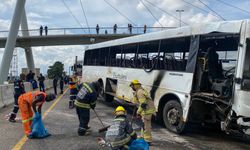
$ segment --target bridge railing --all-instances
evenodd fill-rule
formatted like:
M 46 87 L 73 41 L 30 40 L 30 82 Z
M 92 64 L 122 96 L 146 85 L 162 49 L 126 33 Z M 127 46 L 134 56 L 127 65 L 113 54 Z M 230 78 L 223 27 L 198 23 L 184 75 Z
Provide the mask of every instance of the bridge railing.
M 115 32 L 113 27 L 100 27 L 99 30 L 99 34 L 142 34 L 151 32 L 160 31 L 173 28 L 175 27 L 147 27 L 145 32 L 143 27 L 134 27 L 130 28 L 126 27 L 118 27 L 116 31 L 117 32 Z M 65 35 L 84 34 L 97 34 L 97 29 L 94 27 L 90 27 L 92 28 L 48 28 L 48 35 Z M 18 36 L 22 36 L 22 32 L 29 32 L 29 35 L 32 36 L 40 36 L 40 29 L 30 29 L 28 30 L 19 30 L 18 35 Z M 9 32 L 10 31 L 0 31 L 0 37 L 7 37 Z M 45 30 L 42 30 L 42 36 L 45 36 Z

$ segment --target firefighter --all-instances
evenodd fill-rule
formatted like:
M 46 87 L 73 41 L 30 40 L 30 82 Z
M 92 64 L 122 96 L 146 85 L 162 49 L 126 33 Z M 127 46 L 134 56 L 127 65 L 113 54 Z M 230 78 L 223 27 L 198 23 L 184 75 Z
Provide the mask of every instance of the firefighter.
M 18 98 L 21 94 L 25 93 L 25 88 L 22 80 L 20 79 L 18 79 L 14 81 L 14 106 L 13 110 L 10 115 L 9 120 L 11 122 L 16 122 L 15 119 L 19 109 L 18 102 Z
M 101 90 L 101 87 L 99 82 L 97 80 L 96 82 L 88 83 L 82 83 L 81 89 L 79 91 L 77 95 L 77 98 L 75 102 L 76 110 L 76 112 L 78 116 L 79 122 L 78 135 L 81 136 L 87 135 L 90 127 L 88 125 L 90 118 L 90 108 L 93 109 L 95 109 L 96 103 L 97 98 Z
M 151 127 L 151 119 L 153 114 L 155 114 L 155 107 L 153 102 L 149 94 L 146 90 L 142 88 L 141 83 L 137 80 L 132 80 L 130 86 L 134 92 L 134 103 L 138 104 L 137 116 L 141 118 L 144 124 L 144 127 L 142 131 L 141 135 L 145 140 L 147 142 L 150 144 L 152 142 Z
M 74 108 L 74 102 L 76 98 L 77 92 L 78 94 L 78 88 L 77 90 L 78 86 L 78 80 L 76 74 L 74 74 L 70 79 L 69 81 L 70 93 L 69 108 L 72 109 Z
M 114 149 L 128 149 L 129 145 L 137 138 L 136 132 L 133 129 L 131 125 L 126 117 L 126 112 L 123 106 L 118 106 L 114 112 L 115 116 L 114 120 L 113 120 L 111 125 L 108 129 L 105 136 L 106 141 L 111 144 L 113 150 Z
M 38 112 L 41 113 L 42 106 L 45 101 L 49 102 L 55 99 L 55 95 L 53 94 L 47 94 L 43 92 L 37 91 L 31 91 L 33 92 L 28 92 L 23 94 L 18 98 L 18 102 L 22 119 L 23 127 L 26 135 L 27 135 L 28 137 L 31 132 L 31 127 L 33 116 L 33 111 L 34 113 Z

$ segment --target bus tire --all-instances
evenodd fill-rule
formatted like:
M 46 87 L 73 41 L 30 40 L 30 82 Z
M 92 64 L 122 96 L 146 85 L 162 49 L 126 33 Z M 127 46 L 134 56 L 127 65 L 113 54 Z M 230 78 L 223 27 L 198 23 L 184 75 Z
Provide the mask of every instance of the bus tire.
M 182 119 L 183 111 L 181 106 L 179 102 L 175 100 L 169 100 L 165 105 L 163 111 L 163 120 L 166 127 L 166 128 L 172 132 L 179 134 L 183 133 L 185 129 L 185 123 Z
M 105 94 L 105 101 L 108 102 L 113 102 L 114 98 L 114 96 L 107 94 Z

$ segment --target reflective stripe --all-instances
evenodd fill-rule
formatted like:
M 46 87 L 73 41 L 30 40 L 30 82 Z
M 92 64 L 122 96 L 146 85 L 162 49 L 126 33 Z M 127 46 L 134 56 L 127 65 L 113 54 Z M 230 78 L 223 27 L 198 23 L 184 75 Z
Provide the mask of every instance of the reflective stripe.
M 129 136 L 124 139 L 119 141 L 111 142 L 111 145 L 114 147 L 123 146 L 127 144 L 131 139 L 131 137 Z
M 127 145 L 122 146 L 127 149 L 129 149 L 129 146 Z
M 34 119 L 31 117 L 31 118 L 24 120 L 22 120 L 22 123 L 25 123 L 30 121 Z
M 84 83 L 83 82 L 84 87 L 88 89 L 87 90 L 91 93 L 93 93 L 93 91 L 88 84 Z
M 135 135 L 136 132 L 134 131 L 129 135 L 131 136 Z
M 124 121 L 126 119 L 121 118 L 118 118 L 114 119 L 114 121 Z
M 147 91 L 143 89 L 144 92 L 143 93 L 147 98 L 148 96 L 148 92 Z
M 19 108 L 19 106 L 17 105 L 15 105 L 13 106 Z
M 142 115 L 146 115 L 155 113 L 155 109 L 153 108 L 149 109 L 145 111 L 142 111 L 141 113 Z
M 90 109 L 90 104 L 82 103 L 76 100 L 75 103 L 75 105 L 79 107 L 84 108 Z
M 148 100 L 146 98 L 143 98 L 139 99 L 140 103 L 141 101 L 146 102 Z

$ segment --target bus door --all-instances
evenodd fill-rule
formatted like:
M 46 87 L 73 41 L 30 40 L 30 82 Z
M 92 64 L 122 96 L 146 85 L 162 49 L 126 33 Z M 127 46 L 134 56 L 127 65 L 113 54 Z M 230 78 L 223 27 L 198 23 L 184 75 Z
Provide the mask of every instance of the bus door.
M 235 85 L 233 109 L 236 112 L 237 116 L 244 116 L 241 118 L 248 118 L 246 122 L 249 122 L 249 126 L 250 124 L 250 98 L 249 100 L 250 94 L 250 38 L 246 39 L 246 47 L 245 52 L 243 49 L 242 55 L 245 57 L 237 57 L 239 58 L 238 63 L 238 67 L 241 68 L 239 65 L 239 64 L 243 64 L 243 69 L 239 69 L 243 72 L 240 78 L 236 76 L 235 81 Z M 245 58 L 242 60 L 240 60 L 240 58 Z M 241 55 L 241 53 L 238 54 Z M 241 120 L 244 121 L 244 119 Z M 244 61 L 243 63 L 241 62 Z

